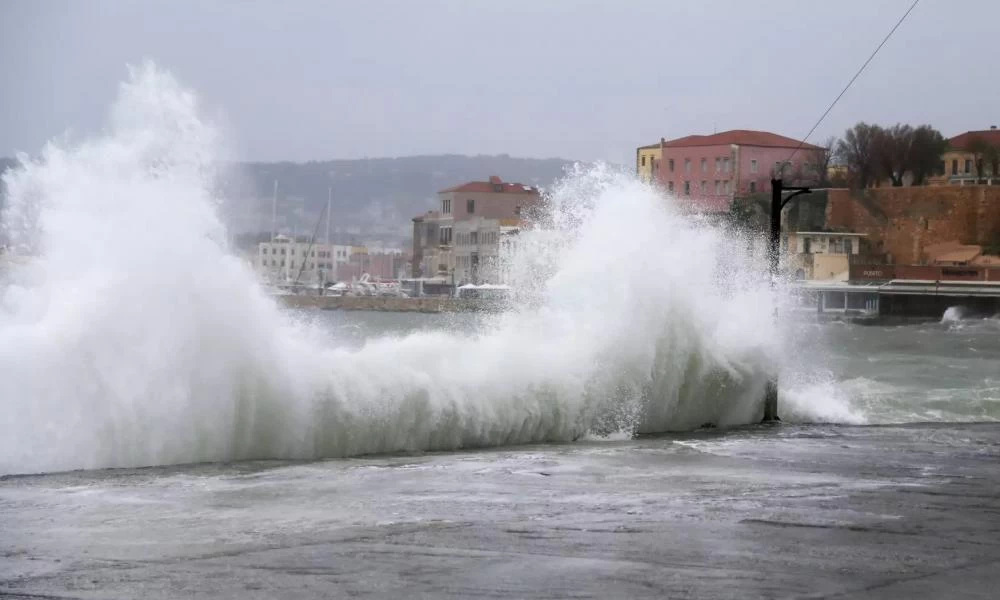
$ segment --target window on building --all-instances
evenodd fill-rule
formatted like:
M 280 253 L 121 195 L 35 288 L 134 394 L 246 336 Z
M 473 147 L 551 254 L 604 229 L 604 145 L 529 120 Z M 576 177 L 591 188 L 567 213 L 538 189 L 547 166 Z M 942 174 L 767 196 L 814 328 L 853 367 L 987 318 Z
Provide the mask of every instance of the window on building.
M 295 249 L 294 247 L 290 249 L 290 253 L 293 257 L 295 254 Z
M 756 183 L 755 181 L 751 181 L 749 185 L 749 192 L 752 194 L 756 193 Z
M 703 181 L 700 182 L 700 192 L 703 196 L 707 194 L 707 182 L 703 180 Z
M 281 250 L 281 254 L 283 257 L 286 253 L 286 250 L 287 249 L 283 248 Z
M 439 240 L 440 244 L 446 245 L 451 243 L 452 239 L 452 227 L 441 227 L 439 231 Z
M 283 259 L 282 258 L 280 266 L 283 267 L 285 267 L 285 260 Z
M 707 173 L 708 171 L 708 162 L 706 158 L 702 158 L 701 161 L 701 172 L 703 173 Z
M 806 254 L 810 254 L 811 252 L 811 238 L 807 238 L 809 237 L 803 239 L 803 253 Z
M 273 267 L 277 266 L 277 262 L 276 260 L 272 258 L 271 261 L 271 266 Z
M 690 194 L 690 182 L 685 180 L 684 185 L 684 194 L 687 196 L 691 195 Z
M 730 193 L 730 181 L 727 180 L 723 182 L 723 191 L 725 195 L 731 194 Z
M 952 175 L 957 175 L 958 173 L 958 160 L 953 158 L 952 162 L 952 166 L 951 171 Z
M 843 245 L 841 239 L 834 239 L 831 243 L 831 247 L 830 252 L 833 254 L 841 254 L 843 251 Z
M 474 245 L 478 244 L 478 231 L 474 231 L 469 234 L 469 244 Z
M 669 159 L 668 162 L 668 168 L 669 172 L 673 173 L 675 169 L 674 160 L 675 159 Z
M 668 182 L 668 191 L 669 193 L 673 193 L 674 191 L 674 183 L 675 182 L 672 181 Z
M 691 171 L 691 163 L 690 159 L 685 159 L 684 164 L 684 170 L 685 174 L 689 174 Z
M 475 200 L 473 199 L 468 199 L 467 202 L 467 213 L 472 215 L 475 211 Z
M 721 158 L 716 157 L 718 158 L 715 158 L 715 172 L 717 173 L 721 172 L 721 162 L 722 164 Z
M 843 245 L 844 253 L 848 255 L 853 254 L 853 240 L 849 238 L 845 239 Z
M 755 158 L 750 161 L 750 172 L 753 173 L 757 173 L 758 171 L 758 162 Z
M 641 166 L 645 166 L 646 164 L 646 156 L 642 155 L 644 156 L 641 156 L 640 161 Z
M 722 190 L 721 181 L 717 180 L 714 183 L 714 191 L 715 195 L 720 195 Z
M 446 214 L 450 214 L 451 212 L 451 199 L 445 199 L 443 200 L 442 201 L 442 213 Z
M 519 205 L 515 206 L 514 214 L 517 216 L 520 216 L 521 214 L 521 207 L 522 206 Z
M 972 160 L 970 159 L 966 159 L 964 165 L 964 173 L 966 174 L 970 174 L 972 169 Z
M 725 173 L 729 173 L 730 169 L 730 159 L 727 157 L 723 159 L 723 172 Z

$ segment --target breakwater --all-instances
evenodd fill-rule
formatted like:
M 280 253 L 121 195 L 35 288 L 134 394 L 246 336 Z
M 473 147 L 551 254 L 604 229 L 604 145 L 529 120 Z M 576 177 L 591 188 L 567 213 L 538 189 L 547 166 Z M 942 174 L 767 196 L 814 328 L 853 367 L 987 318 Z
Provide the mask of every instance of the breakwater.
M 454 312 L 478 312 L 496 310 L 501 308 L 497 303 L 478 299 L 462 299 L 450 297 L 424 297 L 416 298 L 365 296 L 325 296 L 303 295 L 277 296 L 280 303 L 285 307 L 302 309 L 311 308 L 327 310 L 348 310 L 394 312 L 414 312 L 431 313 Z

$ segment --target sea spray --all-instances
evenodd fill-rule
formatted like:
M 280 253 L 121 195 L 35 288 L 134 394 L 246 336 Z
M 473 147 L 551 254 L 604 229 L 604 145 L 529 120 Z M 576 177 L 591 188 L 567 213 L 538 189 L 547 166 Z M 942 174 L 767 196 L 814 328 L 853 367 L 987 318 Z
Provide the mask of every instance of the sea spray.
M 20 247 L 36 255 L 0 292 L 0 469 L 2 473 L 267 458 L 307 458 L 573 440 L 597 430 L 662 431 L 752 422 L 759 418 L 761 391 L 780 354 L 781 337 L 772 320 L 773 297 L 758 269 L 725 267 L 758 262 L 735 247 L 722 230 L 679 214 L 670 201 L 628 175 L 606 167 L 575 171 L 551 191 L 540 226 L 524 232 L 509 270 L 523 296 L 517 306 L 474 335 L 440 331 L 371 340 L 359 349 L 337 347 L 275 306 L 261 290 L 248 267 L 228 253 L 214 195 L 219 134 L 198 116 L 196 99 L 166 73 L 147 63 L 132 71 L 116 102 L 106 134 L 75 145 L 55 143 L 6 177 L 11 202 L 3 220 Z

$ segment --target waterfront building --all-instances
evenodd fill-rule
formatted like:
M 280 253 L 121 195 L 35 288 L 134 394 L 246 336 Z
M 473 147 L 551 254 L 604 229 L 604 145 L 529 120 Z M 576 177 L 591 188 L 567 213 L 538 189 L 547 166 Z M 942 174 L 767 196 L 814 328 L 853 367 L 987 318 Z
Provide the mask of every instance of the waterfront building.
M 660 161 L 662 154 L 662 144 L 665 138 L 661 138 L 660 142 L 640 147 L 636 149 L 636 174 L 639 179 L 646 183 L 653 183 L 656 171 L 656 165 Z
M 848 281 L 851 257 L 858 257 L 861 253 L 861 244 L 864 234 L 844 232 L 803 232 L 787 232 L 782 238 L 782 247 L 785 269 L 797 280 L 813 280 Z
M 283 235 L 278 235 L 270 242 L 259 243 L 255 266 L 257 272 L 264 278 L 274 283 L 284 283 L 297 281 L 301 284 L 322 284 L 336 280 L 337 265 L 349 263 L 353 250 L 351 246 L 313 243 L 306 241 L 298 241 Z
M 455 263 L 455 281 L 460 284 L 467 283 L 477 284 L 486 283 L 496 284 L 503 283 L 506 278 L 506 267 L 515 247 L 511 240 L 519 234 L 521 226 L 521 219 L 496 219 L 478 218 L 455 222 L 453 250 Z
M 505 182 L 499 176 L 492 176 L 486 181 L 474 181 L 442 190 L 438 194 L 438 210 L 429 212 L 413 219 L 414 228 L 413 259 L 411 272 L 414 277 L 432 277 L 443 278 L 457 285 L 465 283 L 497 283 L 501 275 L 500 252 L 503 240 L 519 231 L 531 210 L 539 204 L 541 198 L 539 188 L 529 185 Z
M 968 131 L 948 139 L 948 150 L 942 156 L 942 175 L 929 179 L 930 185 L 972 185 L 978 183 L 994 185 L 1000 184 L 1000 132 L 995 125 L 988 130 Z M 992 153 L 982 151 L 987 145 L 993 148 Z
M 413 218 L 413 238 L 411 272 L 411 276 L 415 278 L 426 278 L 438 276 L 444 277 L 449 274 L 450 254 L 446 254 L 450 249 L 450 238 L 446 239 L 442 232 L 442 225 L 451 226 L 453 220 L 449 217 L 443 219 L 440 211 L 429 211 L 424 214 Z
M 683 207 L 699 213 L 723 213 L 729 211 L 734 197 L 770 193 L 772 177 L 782 177 L 787 184 L 815 180 L 818 161 L 816 155 L 822 148 L 769 132 L 745 130 L 733 130 L 710 135 L 693 135 L 660 142 L 660 157 L 655 164 L 655 180 L 668 192 L 675 196 Z
M 400 249 L 382 248 L 370 248 L 359 246 L 354 246 L 348 261 L 337 266 L 336 277 L 338 281 L 349 282 L 358 280 L 366 273 L 372 280 L 392 280 L 406 278 L 409 259 Z

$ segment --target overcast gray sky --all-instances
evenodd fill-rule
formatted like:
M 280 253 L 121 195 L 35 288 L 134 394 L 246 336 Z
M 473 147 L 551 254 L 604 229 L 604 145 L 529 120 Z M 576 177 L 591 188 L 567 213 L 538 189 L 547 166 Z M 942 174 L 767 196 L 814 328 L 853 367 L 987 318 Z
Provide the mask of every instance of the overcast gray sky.
M 82 134 L 100 127 L 128 64 L 149 57 L 199 92 L 208 110 L 224 115 L 230 144 L 243 159 L 300 160 L 441 153 L 504 153 L 521 156 L 629 161 L 636 147 L 659 139 L 735 128 L 762 129 L 800 138 L 913 0 L 433 0 L 279 1 L 173 0 L 164 2 L 0 0 L 0 155 L 37 151 L 44 141 L 69 129 Z M 947 136 L 999 122 L 1000 79 L 992 75 L 996 57 L 994 28 L 1000 17 L 998 0 L 923 0 L 811 140 L 839 133 L 856 121 L 932 123 Z

